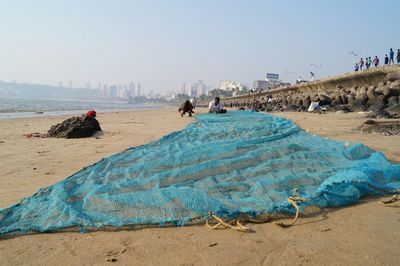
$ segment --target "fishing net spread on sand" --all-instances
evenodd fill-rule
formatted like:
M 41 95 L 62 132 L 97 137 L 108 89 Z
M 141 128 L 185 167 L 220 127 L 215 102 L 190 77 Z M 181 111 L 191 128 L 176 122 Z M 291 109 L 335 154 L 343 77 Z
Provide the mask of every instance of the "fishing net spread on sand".
M 298 194 L 306 200 L 300 206 L 316 205 L 321 207 L 346 205 L 356 202 L 363 196 L 380 194 L 400 189 L 400 165 L 390 163 L 382 153 L 376 152 L 362 145 L 333 141 L 307 133 L 289 120 L 265 114 L 247 111 L 234 111 L 224 115 L 210 114 L 198 115 L 196 121 L 183 130 L 168 135 L 154 142 L 142 146 L 131 148 L 102 160 L 49 187 L 40 189 L 37 193 L 15 205 L 0 211 L 0 235 L 55 231 L 70 228 L 90 229 L 103 227 L 184 225 L 194 221 L 203 223 L 207 213 L 211 212 L 222 217 L 233 218 L 243 214 L 254 217 L 266 214 L 283 213 L 294 214 L 294 208 L 287 200 L 294 188 L 298 188 Z

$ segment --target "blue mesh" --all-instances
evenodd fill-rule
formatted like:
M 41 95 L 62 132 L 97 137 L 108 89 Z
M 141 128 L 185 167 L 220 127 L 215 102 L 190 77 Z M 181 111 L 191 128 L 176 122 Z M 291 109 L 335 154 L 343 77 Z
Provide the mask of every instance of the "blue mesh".
M 400 165 L 390 163 L 382 153 L 376 152 L 362 145 L 333 141 L 307 133 L 289 120 L 265 114 L 247 111 L 233 111 L 223 115 L 211 114 L 198 115 L 196 121 L 183 130 L 169 134 L 159 140 L 142 146 L 131 148 L 102 160 L 49 187 L 43 188 L 32 196 L 9 208 L 0 210 L 0 234 L 56 231 L 71 228 L 89 229 L 107 227 L 166 225 L 182 225 L 193 222 L 201 222 L 209 211 L 224 217 L 236 217 L 244 214 L 252 216 L 281 213 L 293 213 L 294 209 L 287 200 L 294 188 L 299 188 L 299 195 L 307 200 L 301 206 L 316 205 L 322 207 L 347 205 L 358 201 L 362 196 L 382 194 L 400 189 Z

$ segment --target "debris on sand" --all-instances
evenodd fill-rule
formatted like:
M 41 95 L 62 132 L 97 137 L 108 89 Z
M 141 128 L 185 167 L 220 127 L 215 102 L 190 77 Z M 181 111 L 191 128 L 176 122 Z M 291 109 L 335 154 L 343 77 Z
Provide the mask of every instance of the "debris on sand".
M 95 117 L 83 116 L 81 117 L 73 117 L 66 120 L 59 124 L 52 126 L 47 133 L 46 137 L 67 138 L 80 138 L 89 137 L 101 130 L 99 123 Z
M 356 130 L 361 132 L 362 133 L 367 134 L 371 134 L 371 133 L 375 134 L 379 134 L 387 136 L 396 135 L 400 135 L 400 121 L 395 121 L 379 122 L 372 120 L 367 120 L 360 126 L 355 129 Z

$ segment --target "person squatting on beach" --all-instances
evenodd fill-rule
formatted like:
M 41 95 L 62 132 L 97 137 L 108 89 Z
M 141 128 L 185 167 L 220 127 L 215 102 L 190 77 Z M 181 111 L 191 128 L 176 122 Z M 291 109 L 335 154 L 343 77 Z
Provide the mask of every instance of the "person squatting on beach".
M 224 107 L 220 102 L 220 98 L 218 97 L 217 96 L 214 100 L 210 101 L 209 106 L 209 113 L 226 113 L 227 111 L 227 110 L 222 108 Z
M 359 70 L 359 66 L 357 62 L 354 68 L 354 71 L 358 72 L 357 71 Z
M 185 102 L 180 105 L 178 111 L 181 115 L 183 117 L 187 112 L 189 115 L 190 118 L 194 112 L 193 110 L 194 108 L 191 102 L 189 101 L 191 100 L 186 100 Z

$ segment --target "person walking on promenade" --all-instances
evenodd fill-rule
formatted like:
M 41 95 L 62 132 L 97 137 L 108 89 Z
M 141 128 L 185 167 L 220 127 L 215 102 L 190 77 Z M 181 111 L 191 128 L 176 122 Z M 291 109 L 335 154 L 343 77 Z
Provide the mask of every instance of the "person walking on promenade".
M 390 64 L 389 63 L 389 56 L 388 58 L 387 54 L 385 54 L 384 63 L 386 65 Z
M 371 68 L 372 62 L 372 60 L 370 56 L 368 59 L 369 68 L 370 66 Z
M 364 64 L 363 58 L 361 58 L 359 63 L 359 67 L 360 71 L 362 71 Z
M 367 56 L 365 59 L 365 63 L 366 69 L 369 69 L 370 66 L 369 61 Z
M 375 57 L 373 61 L 374 66 L 377 67 L 379 66 L 379 60 L 378 56 L 375 56 Z
M 397 52 L 397 64 L 400 64 L 400 49 L 398 49 Z
M 354 68 L 354 71 L 358 72 L 357 71 L 359 70 L 359 66 L 357 62 Z
M 392 48 L 390 48 L 389 55 L 389 59 L 390 57 L 389 61 L 389 65 L 394 64 L 394 52 Z

